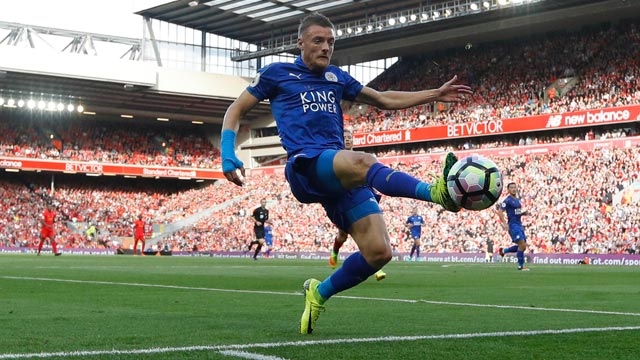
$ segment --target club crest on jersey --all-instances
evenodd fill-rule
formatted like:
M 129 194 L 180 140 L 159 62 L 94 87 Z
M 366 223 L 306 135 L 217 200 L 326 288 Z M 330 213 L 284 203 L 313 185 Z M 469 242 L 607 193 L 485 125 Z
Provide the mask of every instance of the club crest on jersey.
M 329 81 L 336 82 L 338 81 L 338 79 L 336 75 L 334 73 L 330 72 L 326 72 L 325 75 L 325 79 Z
M 249 86 L 254 87 L 258 85 L 260 78 L 260 73 L 257 73 L 253 80 L 252 81 Z

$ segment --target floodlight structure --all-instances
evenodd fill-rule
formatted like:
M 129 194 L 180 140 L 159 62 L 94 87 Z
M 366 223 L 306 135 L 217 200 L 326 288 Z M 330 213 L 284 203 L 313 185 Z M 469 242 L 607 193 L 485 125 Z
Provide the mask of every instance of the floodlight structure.
M 336 34 L 338 39 L 350 38 L 415 26 L 430 22 L 441 21 L 461 17 L 502 10 L 506 8 L 514 8 L 539 3 L 546 0 L 453 0 L 425 6 L 419 6 L 413 9 L 379 15 L 374 18 L 366 18 L 351 22 L 336 25 Z M 289 52 L 297 51 L 297 34 L 292 34 L 277 40 L 271 40 L 266 44 L 261 45 L 257 51 L 237 50 L 230 58 L 234 61 L 242 61 Z
M 15 109 L 29 111 L 66 112 L 71 113 L 75 112 L 84 113 L 84 107 L 80 98 L 67 96 L 31 92 L 27 93 L 20 91 L 0 90 L 0 112 L 4 109 Z

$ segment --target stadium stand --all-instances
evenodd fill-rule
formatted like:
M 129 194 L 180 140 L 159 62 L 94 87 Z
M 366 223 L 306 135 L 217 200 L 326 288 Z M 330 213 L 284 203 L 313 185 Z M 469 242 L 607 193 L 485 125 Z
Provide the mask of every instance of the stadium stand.
M 55 196 L 62 205 L 61 209 L 73 222 L 95 224 L 104 238 L 98 243 L 108 247 L 112 239 L 128 235 L 135 214 L 129 209 L 145 209 L 145 214 L 155 222 L 168 224 L 195 214 L 207 208 L 222 204 L 221 200 L 236 197 L 240 200 L 232 206 L 223 207 L 206 218 L 184 227 L 165 238 L 162 243 L 175 251 L 196 247 L 208 251 L 241 251 L 252 235 L 249 214 L 258 197 L 268 197 L 274 220 L 275 248 L 279 251 L 328 251 L 335 232 L 332 224 L 325 222 L 320 206 L 299 204 L 292 197 L 281 173 L 277 170 L 270 176 L 252 176 L 242 190 L 246 197 L 240 198 L 241 189 L 221 182 L 187 190 L 169 190 L 173 186 L 143 185 L 132 186 L 107 184 L 78 184 L 74 179 L 61 179 Z M 590 151 L 577 150 L 497 158 L 498 165 L 503 171 L 507 181 L 515 181 L 522 186 L 526 205 L 533 215 L 526 220 L 530 233 L 530 250 L 536 252 L 628 252 L 640 236 L 640 212 L 636 206 L 613 202 L 613 196 L 637 180 L 640 163 L 637 147 L 623 149 L 607 148 Z M 413 206 L 418 206 L 427 221 L 439 219 L 440 227 L 425 228 L 426 252 L 478 252 L 485 236 L 492 236 L 497 243 L 507 241 L 492 212 L 448 214 L 435 207 L 399 199 L 383 198 L 382 205 L 395 248 L 401 252 L 405 250 L 404 221 Z M 24 186 L 15 180 L 2 180 L 3 198 L 2 211 L 13 217 L 3 219 L 0 228 L 0 242 L 6 246 L 33 245 L 37 235 L 37 216 L 41 202 L 30 200 L 27 204 L 21 199 L 33 197 Z M 423 178 L 437 170 L 438 158 L 431 161 L 399 162 L 393 166 Z M 71 227 L 60 234 L 66 247 L 89 247 L 97 245 L 71 231 Z M 578 181 L 568 181 L 559 174 L 579 174 Z M 45 192 L 47 185 L 40 183 L 36 191 Z M 353 244 L 347 244 L 345 250 L 353 250 Z
M 623 23 L 617 25 L 605 24 L 571 34 L 561 33 L 550 36 L 516 39 L 504 44 L 488 44 L 468 50 L 451 50 L 437 54 L 430 54 L 403 60 L 377 78 L 369 85 L 380 90 L 394 89 L 411 90 L 436 86 L 440 80 L 454 74 L 462 74 L 462 79 L 472 85 L 475 92 L 470 101 L 447 108 L 439 109 L 437 105 L 430 109 L 419 107 L 394 112 L 368 108 L 364 111 L 353 111 L 349 124 L 355 132 L 375 132 L 379 131 L 519 117 L 544 113 L 559 113 L 576 110 L 596 109 L 640 103 L 640 91 L 638 85 L 638 62 L 640 48 L 628 44 L 638 44 L 638 26 L 634 23 Z M 577 82 L 564 95 L 548 99 L 545 91 L 559 79 L 577 78 Z
M 575 32 L 516 40 L 405 58 L 370 84 L 380 90 L 429 88 L 456 72 L 477 91 L 471 100 L 452 107 L 437 105 L 394 112 L 355 107 L 346 124 L 359 133 L 463 123 L 640 104 L 639 68 L 640 34 L 634 21 L 594 26 Z M 529 250 L 538 253 L 620 253 L 636 251 L 640 230 L 640 209 L 628 199 L 628 190 L 639 181 L 640 154 L 637 142 L 625 147 L 611 146 L 606 140 L 624 138 L 637 139 L 640 130 L 637 121 L 624 124 L 605 124 L 569 130 L 553 130 L 517 135 L 487 136 L 363 149 L 422 179 L 439 170 L 438 154 L 446 150 L 502 150 L 509 154 L 494 156 L 507 181 L 516 181 L 523 190 L 524 206 L 532 212 L 525 225 L 529 232 Z M 181 252 L 196 247 L 202 251 L 242 251 L 252 234 L 249 216 L 257 198 L 267 197 L 274 221 L 275 251 L 329 251 L 336 229 L 324 219 L 320 205 L 301 205 L 293 198 L 278 167 L 252 174 L 242 189 L 222 181 L 197 183 L 173 180 L 102 178 L 90 179 L 55 174 L 55 198 L 69 221 L 58 232 L 64 248 L 115 248 L 131 233 L 133 217 L 141 213 L 156 225 L 159 233 L 157 246 Z M 119 122 L 114 120 L 87 122 L 71 117 L 66 119 L 28 119 L 0 114 L 0 156 L 20 158 L 57 159 L 108 163 L 209 168 L 219 168 L 219 150 L 201 129 Z M 406 252 L 411 243 L 404 240 L 404 222 L 411 209 L 417 205 L 427 222 L 440 225 L 424 227 L 426 252 L 481 252 L 486 236 L 503 245 L 510 242 L 491 212 L 450 214 L 428 205 L 399 199 L 383 198 L 382 204 L 395 252 Z M 0 179 L 0 211 L 8 216 L 0 217 L 0 247 L 33 247 L 37 239 L 37 220 L 51 184 L 51 174 L 6 175 Z M 541 153 L 510 153 L 508 149 L 542 144 L 564 144 L 560 149 Z M 550 86 L 572 78 L 571 85 L 549 93 Z M 93 224 L 98 232 L 88 237 L 86 230 Z M 354 244 L 348 242 L 343 251 L 355 250 Z M 34 189 L 24 186 L 25 176 Z M 603 145 L 580 148 L 585 143 Z M 415 157 L 422 154 L 436 154 L 432 157 Z
M 32 114 L 24 115 L 15 113 L 12 117 L 0 120 L 0 156 L 9 156 L 29 158 L 98 162 L 103 163 L 149 165 L 186 167 L 214 169 L 220 167 L 219 151 L 205 135 L 210 129 L 201 126 L 197 128 L 189 124 L 174 123 L 162 126 L 148 121 L 124 122 L 118 119 L 107 119 L 87 121 L 71 115 L 60 118 L 41 117 L 36 119 Z

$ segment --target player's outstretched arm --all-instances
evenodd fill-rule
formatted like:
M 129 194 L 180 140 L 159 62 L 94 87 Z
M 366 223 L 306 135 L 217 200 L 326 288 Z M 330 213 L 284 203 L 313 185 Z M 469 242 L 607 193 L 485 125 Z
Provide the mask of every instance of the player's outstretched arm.
M 455 76 L 445 83 L 439 88 L 412 92 L 400 91 L 389 91 L 379 92 L 376 90 L 365 86 L 356 98 L 356 102 L 364 103 L 375 106 L 381 109 L 390 110 L 402 109 L 436 101 L 445 102 L 455 102 L 462 101 L 465 96 L 473 93 L 469 86 L 460 84 L 456 84 L 457 80 L 457 76 Z
M 245 90 L 244 90 L 238 98 L 230 105 L 225 114 L 222 127 L 221 140 L 221 153 L 223 173 L 228 180 L 239 186 L 244 185 L 241 179 L 238 175 L 237 171 L 239 168 L 241 176 L 245 178 L 245 169 L 242 163 L 235 154 L 235 140 L 237 132 L 239 128 L 240 121 L 245 115 L 249 111 L 259 103 L 258 99 Z

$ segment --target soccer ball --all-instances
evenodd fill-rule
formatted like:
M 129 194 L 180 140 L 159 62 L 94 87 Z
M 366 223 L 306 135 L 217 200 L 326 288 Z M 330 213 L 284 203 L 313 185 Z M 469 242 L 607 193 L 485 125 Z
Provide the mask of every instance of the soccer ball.
M 479 155 L 475 154 L 458 160 L 451 168 L 447 177 L 447 185 L 448 191 L 453 200 L 461 207 L 470 210 L 482 210 L 488 208 L 497 202 L 502 192 L 503 186 L 503 182 L 501 173 L 494 162 L 489 159 Z

